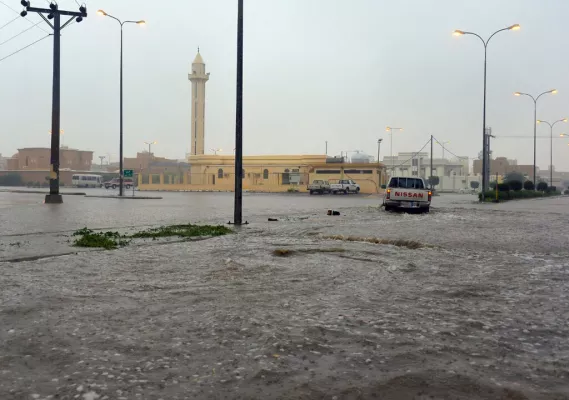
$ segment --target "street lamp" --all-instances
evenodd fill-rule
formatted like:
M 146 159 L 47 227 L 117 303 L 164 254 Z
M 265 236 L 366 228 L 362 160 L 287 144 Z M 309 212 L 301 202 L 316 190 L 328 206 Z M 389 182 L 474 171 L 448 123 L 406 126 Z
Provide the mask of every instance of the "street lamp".
M 151 151 L 151 146 L 158 143 L 157 141 L 153 141 L 151 142 L 144 142 L 147 146 L 148 144 L 148 170 L 149 174 L 151 170 L 151 162 L 153 157 Z M 122 172 L 122 167 L 121 170 Z
M 119 196 L 123 196 L 124 192 L 123 185 L 123 28 L 124 24 L 130 23 L 139 25 L 143 26 L 147 23 L 143 20 L 135 21 L 128 20 L 126 21 L 122 21 L 115 17 L 107 13 L 103 10 L 98 10 L 97 15 L 103 16 L 111 18 L 115 20 L 120 24 L 121 30 L 120 57 L 120 146 L 119 155 L 120 159 L 119 166 Z
M 567 134 L 562 134 L 564 133 L 560 134 L 560 137 L 569 137 L 569 135 Z
M 221 152 L 224 150 L 220 148 L 219 149 L 213 148 L 211 149 L 210 150 L 214 152 L 214 155 L 217 155 L 217 152 Z
M 394 166 L 393 151 L 393 139 L 392 134 L 393 130 L 403 131 L 403 128 L 393 127 L 386 126 L 386 131 L 390 132 L 390 143 L 391 151 L 390 149 L 391 155 L 391 160 L 392 164 L 391 169 L 391 174 L 393 175 Z
M 537 190 L 536 173 L 536 141 L 537 119 L 537 102 L 542 95 L 549 94 L 556 94 L 558 91 L 555 89 L 551 89 L 553 90 L 546 91 L 535 97 L 529 94 L 521 92 L 515 92 L 514 95 L 519 97 L 520 96 L 525 96 L 529 97 L 533 100 L 534 104 L 534 150 L 533 171 L 533 181 L 535 190 Z
M 553 186 L 553 176 L 552 178 L 553 172 L 553 128 L 557 123 L 562 122 L 566 122 L 569 120 L 566 118 L 564 118 L 551 123 L 547 121 L 539 120 L 535 121 L 539 124 L 540 123 L 544 123 L 550 126 L 550 136 L 551 140 L 550 147 L 551 145 L 550 152 L 550 186 Z
M 487 65 L 487 49 L 489 41 L 498 33 L 510 30 L 518 30 L 521 28 L 519 24 L 515 24 L 499 30 L 493 33 L 486 41 L 478 34 L 471 32 L 456 30 L 452 33 L 455 36 L 472 35 L 478 37 L 482 42 L 484 46 L 484 87 L 483 110 L 483 128 L 482 133 L 483 143 L 482 172 L 483 170 L 482 179 L 482 201 L 484 201 L 484 195 L 487 189 L 488 183 L 486 177 L 486 165 L 489 160 L 487 160 L 486 141 L 486 109 Z
M 442 149 L 443 161 L 445 158 L 445 144 L 448 144 L 452 142 L 450 141 L 445 141 L 441 143 Z
M 148 144 L 148 151 L 150 157 L 151 151 L 151 146 L 156 144 L 159 142 L 155 141 L 151 141 L 153 142 L 144 142 L 147 146 Z

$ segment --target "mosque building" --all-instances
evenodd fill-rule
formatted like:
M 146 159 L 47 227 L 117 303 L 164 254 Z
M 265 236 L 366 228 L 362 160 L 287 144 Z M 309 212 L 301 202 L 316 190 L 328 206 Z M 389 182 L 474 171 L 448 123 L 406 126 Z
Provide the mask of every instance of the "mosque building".
M 362 193 L 378 193 L 385 177 L 383 164 L 366 162 L 348 163 L 341 157 L 329 157 L 325 155 L 262 155 L 262 156 L 243 156 L 243 189 L 247 191 L 268 192 L 306 191 L 307 184 L 315 179 L 326 180 L 352 179 L 360 185 Z M 194 60 L 188 77 L 191 84 L 191 151 L 187 156 L 188 170 L 163 171 L 159 174 L 139 175 L 139 190 L 190 191 L 234 191 L 235 161 L 234 155 L 205 154 L 205 122 L 206 84 L 211 76 L 206 71 L 206 66 L 198 48 L 198 53 Z

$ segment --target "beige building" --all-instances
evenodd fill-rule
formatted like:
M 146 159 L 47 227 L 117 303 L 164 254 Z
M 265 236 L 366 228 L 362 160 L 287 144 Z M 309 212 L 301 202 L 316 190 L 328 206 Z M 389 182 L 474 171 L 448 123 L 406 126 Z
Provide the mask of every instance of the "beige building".
M 7 163 L 7 169 L 12 171 L 23 170 L 44 170 L 49 171 L 51 167 L 50 158 L 51 160 L 51 148 L 24 148 L 18 149 L 18 153 L 13 156 Z M 62 147 L 60 150 L 60 170 L 89 171 L 91 170 L 93 155 L 93 151 L 84 151 Z
M 192 65 L 192 73 L 188 76 L 192 84 L 192 121 L 191 152 L 188 156 L 188 165 L 184 168 L 155 169 L 155 163 L 145 159 L 144 164 L 140 162 L 143 157 L 138 156 L 133 166 L 143 172 L 138 177 L 140 190 L 191 191 L 233 191 L 235 182 L 235 159 L 233 155 L 205 155 L 205 85 L 209 78 L 209 74 L 205 72 L 205 65 L 199 51 Z M 385 180 L 383 163 L 343 163 L 344 159 L 329 158 L 325 155 L 269 155 L 265 156 L 243 156 L 243 190 L 267 192 L 306 191 L 307 184 L 315 179 L 328 180 L 352 179 L 360 185 L 362 193 L 378 193 Z
M 272 155 L 268 156 L 243 156 L 243 189 L 247 191 L 268 192 L 306 191 L 308 183 L 316 179 L 334 181 L 341 179 L 352 179 L 360 185 L 362 193 L 378 193 L 385 180 L 383 164 L 372 163 L 344 163 L 332 162 L 324 155 Z M 174 171 L 151 175 L 142 174 L 139 179 L 139 190 L 194 191 L 233 191 L 235 180 L 234 156 L 208 155 L 190 157 L 191 163 L 190 171 Z
M 191 155 L 205 155 L 205 93 L 206 83 L 209 79 L 210 74 L 205 72 L 205 65 L 198 49 L 198 53 L 192 65 L 192 73 L 188 75 L 193 87 L 191 93 L 192 99 L 191 104 L 192 108 L 191 113 Z

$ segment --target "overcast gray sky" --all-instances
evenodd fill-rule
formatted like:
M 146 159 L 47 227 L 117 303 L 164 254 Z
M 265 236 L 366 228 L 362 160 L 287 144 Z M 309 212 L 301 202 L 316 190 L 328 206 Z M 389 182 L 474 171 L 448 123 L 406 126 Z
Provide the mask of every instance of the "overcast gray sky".
M 482 43 L 473 36 L 452 37 L 455 28 L 477 32 L 484 37 L 501 28 L 518 22 L 522 30 L 497 34 L 488 47 L 488 123 L 496 136 L 533 135 L 533 101 L 512 96 L 515 90 L 537 93 L 557 87 L 559 95 L 541 97 L 538 107 L 538 119 L 556 120 L 569 115 L 568 42 L 566 19 L 569 12 L 568 0 L 350 0 L 245 0 L 244 154 L 323 154 L 327 139 L 330 155 L 351 149 L 377 154 L 377 138 L 385 138 L 382 154 L 389 155 L 389 139 L 385 131 L 385 125 L 405 127 L 405 132 L 394 134 L 393 152 L 419 150 L 431 133 L 441 140 L 450 140 L 449 148 L 460 155 L 476 156 L 481 149 L 483 54 Z M 206 128 L 206 148 L 224 148 L 231 154 L 234 145 L 237 0 L 87 0 L 90 17 L 65 29 L 62 38 L 62 126 L 65 146 L 94 150 L 95 156 L 110 154 L 115 162 L 118 157 L 119 25 L 113 20 L 96 15 L 99 7 L 122 19 L 147 19 L 147 27 L 125 26 L 125 155 L 130 156 L 145 148 L 143 141 L 156 140 L 160 143 L 152 149 L 160 156 L 183 159 L 190 146 L 190 84 L 186 77 L 199 45 L 211 77 L 207 85 Z M 0 63 L 1 154 L 11 155 L 20 147 L 49 146 L 51 108 L 52 38 L 47 39 Z M 494 141 L 495 154 L 518 159 L 521 164 L 533 162 L 533 140 L 499 138 Z M 0 59 L 46 34 L 35 27 L 0 47 Z M 554 161 L 558 169 L 569 170 L 569 140 L 554 138 Z M 0 43 L 32 25 L 20 19 L 0 30 Z M 538 166 L 546 169 L 549 163 L 549 139 L 538 139 Z M 0 3 L 0 26 L 18 16 Z M 59 0 L 60 8 L 77 9 L 75 0 Z M 1 0 L 13 8 L 22 10 L 18 0 Z M 569 131 L 569 124 L 556 125 L 556 134 Z M 549 135 L 549 127 L 538 125 L 538 135 Z M 32 5 L 47 6 L 47 0 L 32 0 Z M 28 18 L 36 23 L 40 18 L 32 13 Z

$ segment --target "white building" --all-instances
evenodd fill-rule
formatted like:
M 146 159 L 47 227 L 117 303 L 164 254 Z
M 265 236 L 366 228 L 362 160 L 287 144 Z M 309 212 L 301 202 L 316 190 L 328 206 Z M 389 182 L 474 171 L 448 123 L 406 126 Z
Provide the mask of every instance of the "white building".
M 413 153 L 411 152 L 402 152 L 392 157 L 388 156 L 384 157 L 382 161 L 386 167 L 387 174 L 393 176 L 418 176 L 427 179 L 431 176 L 439 177 L 439 184 L 436 189 L 443 190 L 451 190 L 470 189 L 470 182 L 475 181 L 480 182 L 480 177 L 470 176 L 470 162 L 468 157 L 458 157 L 453 159 L 441 158 L 432 158 L 433 169 L 431 175 L 429 172 L 431 160 L 428 152 Z

